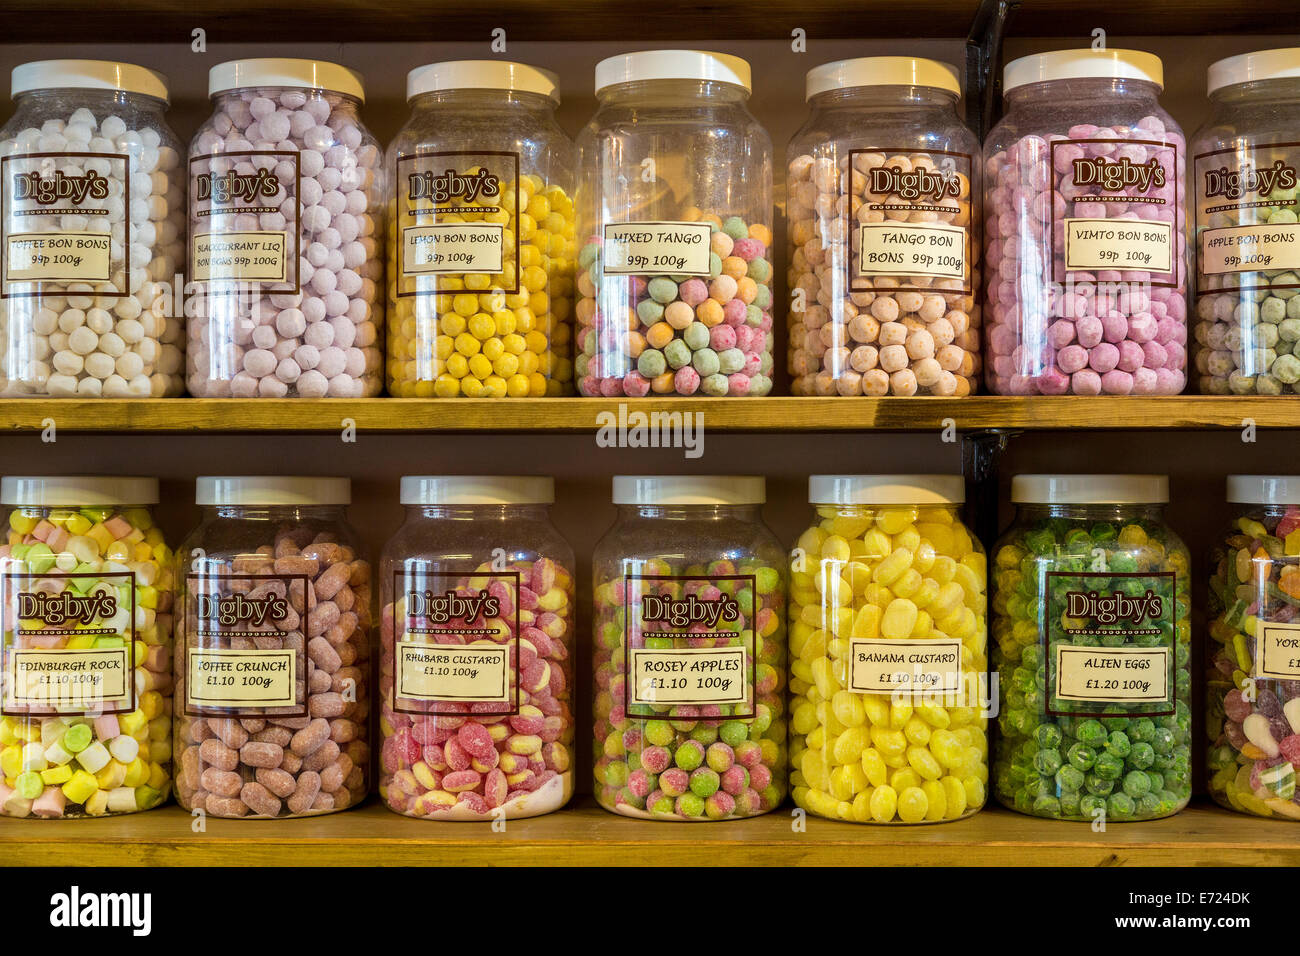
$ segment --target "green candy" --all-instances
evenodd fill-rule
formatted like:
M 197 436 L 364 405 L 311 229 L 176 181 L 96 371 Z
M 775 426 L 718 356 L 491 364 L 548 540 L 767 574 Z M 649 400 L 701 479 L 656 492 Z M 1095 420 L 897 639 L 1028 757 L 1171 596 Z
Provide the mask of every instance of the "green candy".
M 664 373 L 667 367 L 667 361 L 664 353 L 656 349 L 648 348 L 642 351 L 637 361 L 638 372 L 647 379 L 653 379 Z
M 678 294 L 678 286 L 672 279 L 660 276 L 650 280 L 647 287 L 648 295 L 657 303 L 666 305 L 674 301 Z
M 734 240 L 740 240 L 748 237 L 748 227 L 744 220 L 738 216 L 732 216 L 725 220 L 722 225 L 722 231 Z
M 669 366 L 675 370 L 690 364 L 692 355 L 690 347 L 681 339 L 674 339 L 664 350 L 663 354 Z
M 710 333 L 708 327 L 700 322 L 694 322 L 682 332 L 681 338 L 692 351 L 697 351 L 708 346 L 710 342 Z
M 93 735 L 92 727 L 88 724 L 75 724 L 66 730 L 62 739 L 62 746 L 69 753 L 76 754 L 86 749 L 92 741 Z
M 692 357 L 692 364 L 703 380 L 719 373 L 720 367 L 719 354 L 711 348 L 703 347 L 696 351 Z

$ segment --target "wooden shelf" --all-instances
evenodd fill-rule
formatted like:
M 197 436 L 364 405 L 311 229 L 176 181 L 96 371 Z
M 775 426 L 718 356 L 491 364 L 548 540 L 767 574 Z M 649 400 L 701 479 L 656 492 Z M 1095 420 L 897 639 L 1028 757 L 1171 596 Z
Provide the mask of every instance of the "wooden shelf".
M 1241 429 L 1249 421 L 1259 428 L 1300 428 L 1300 397 L 1042 397 L 1020 398 L 981 396 L 964 399 L 912 398 L 868 398 L 642 399 L 625 401 L 578 398 L 506 399 L 321 399 L 0 400 L 0 433 L 38 433 L 52 420 L 59 432 L 244 433 L 337 433 L 351 420 L 359 432 L 513 432 L 594 433 L 608 422 L 617 422 L 622 404 L 629 414 L 702 413 L 704 429 L 725 432 L 937 431 L 951 425 L 960 431 L 984 429 L 1043 430 Z
M 638 821 L 609 814 L 584 797 L 573 808 L 540 818 L 509 822 L 504 832 L 493 832 L 489 824 L 428 822 L 400 817 L 374 802 L 348 812 L 307 819 L 271 821 L 206 820 L 206 832 L 191 832 L 192 818 L 175 805 L 147 813 L 99 820 L 0 820 L 0 857 L 7 865 L 218 866 L 334 865 L 445 866 L 486 865 L 677 866 L 700 865 L 1015 866 L 1153 866 L 1300 865 L 1300 826 L 1243 816 L 1207 805 L 1196 805 L 1173 818 L 1145 823 L 1112 824 L 1105 833 L 1093 833 L 1089 825 L 1039 820 L 992 807 L 967 820 L 935 826 L 880 828 L 808 818 L 805 832 L 794 832 L 788 809 L 745 821 L 694 825 Z
M 192 28 L 206 28 L 210 42 L 261 41 L 274 37 L 337 42 L 342 35 L 353 41 L 488 41 L 494 28 L 504 28 L 511 40 L 586 41 L 626 36 L 626 6 L 604 0 L 485 0 L 472 4 L 440 0 L 407 0 L 380 4 L 365 0 L 199 0 L 181 6 L 170 0 L 98 3 L 87 0 L 3 0 L 7 43 L 111 41 L 189 41 Z M 661 0 L 637 8 L 637 38 L 645 44 L 715 33 L 731 39 L 787 39 L 795 27 L 805 29 L 809 38 L 854 38 L 890 36 L 966 37 L 978 8 L 978 0 L 822 0 Z M 1258 0 L 1246 5 L 1214 0 L 1147 0 L 1024 0 L 1010 27 L 1021 36 L 1086 36 L 1098 25 L 1115 34 L 1273 33 L 1295 12 L 1291 0 Z

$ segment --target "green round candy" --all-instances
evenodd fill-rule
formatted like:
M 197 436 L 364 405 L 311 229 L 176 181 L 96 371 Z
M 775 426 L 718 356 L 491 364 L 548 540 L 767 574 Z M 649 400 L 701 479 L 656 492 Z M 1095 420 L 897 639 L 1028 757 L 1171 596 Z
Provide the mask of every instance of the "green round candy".
M 734 720 L 724 722 L 719 729 L 719 737 L 723 743 L 735 748 L 745 741 L 748 735 L 748 728 L 744 722 Z
M 744 368 L 745 358 L 743 351 L 738 348 L 729 348 L 718 353 L 720 372 L 725 375 L 739 372 Z
M 720 775 L 712 769 L 707 767 L 700 767 L 690 774 L 690 786 L 691 792 L 702 798 L 707 798 L 717 791 L 720 785 Z
M 748 237 L 748 227 L 744 220 L 738 216 L 732 216 L 725 220 L 722 225 L 722 231 L 734 240 L 740 240 Z
M 771 276 L 772 270 L 771 264 L 763 257 L 757 257 L 749 262 L 747 273 L 749 277 L 759 283 L 765 283 Z
M 1108 752 L 1100 754 L 1094 766 L 1093 772 L 1102 779 L 1113 781 L 1119 779 L 1124 770 L 1124 762 L 1120 757 Z
M 646 348 L 639 356 L 637 362 L 638 372 L 647 379 L 652 379 L 664 373 L 667 367 L 667 363 L 664 353 L 656 349 Z
M 720 369 L 719 353 L 708 347 L 697 350 L 692 357 L 692 365 L 700 375 L 702 379 L 718 374 Z
M 90 724 L 75 724 L 65 731 L 62 741 L 63 749 L 72 754 L 79 753 L 88 747 L 92 741 L 93 733 Z
M 647 292 L 655 302 L 665 305 L 675 300 L 678 294 L 678 286 L 672 279 L 661 276 L 650 280 L 647 287 Z
M 693 792 L 689 792 L 677 798 L 675 810 L 682 816 L 689 817 L 698 817 L 703 815 L 706 807 L 705 798 Z
M 702 764 L 704 755 L 703 748 L 691 745 L 691 743 L 685 743 L 678 747 L 674 755 L 674 762 L 676 766 L 689 772 L 694 770 Z
M 719 397 L 727 395 L 729 387 L 727 376 L 720 373 L 716 373 L 702 378 L 701 386 L 700 390 L 705 394 Z
M 675 339 L 668 344 L 663 353 L 668 365 L 675 369 L 679 369 L 691 362 L 691 351 L 688 345 L 680 339 Z
M 15 782 L 15 788 L 22 798 L 33 800 L 40 796 L 44 789 L 44 782 L 38 773 L 31 771 L 27 771 L 18 775 Z
M 639 320 L 646 325 L 651 325 L 660 320 L 664 314 L 664 305 L 652 299 L 647 298 L 640 301 L 637 305 L 636 310 Z
M 708 346 L 710 342 L 710 330 L 701 322 L 695 321 L 681 333 L 682 339 L 691 350 L 697 351 Z
M 1151 790 L 1151 781 L 1149 776 L 1141 770 L 1133 770 L 1124 775 L 1122 786 L 1124 792 L 1136 800 Z

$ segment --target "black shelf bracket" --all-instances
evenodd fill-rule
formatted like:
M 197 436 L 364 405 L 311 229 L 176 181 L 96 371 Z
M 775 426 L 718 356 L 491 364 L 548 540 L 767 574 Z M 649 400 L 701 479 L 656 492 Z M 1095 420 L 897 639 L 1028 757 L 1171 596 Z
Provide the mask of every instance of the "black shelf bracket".
M 983 141 L 993 123 L 1001 85 L 999 68 L 1002 44 L 1008 22 L 1022 0 L 981 0 L 968 36 L 966 46 L 966 105 L 967 123 Z

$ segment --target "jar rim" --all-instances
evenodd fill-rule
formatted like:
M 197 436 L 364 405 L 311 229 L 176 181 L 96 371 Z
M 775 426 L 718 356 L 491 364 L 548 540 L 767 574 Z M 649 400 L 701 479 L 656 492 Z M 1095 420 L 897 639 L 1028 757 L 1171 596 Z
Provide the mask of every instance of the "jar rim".
M 1300 504 L 1300 476 L 1272 475 L 1229 475 L 1226 481 L 1226 502 L 1237 504 L 1290 505 Z
M 156 478 L 136 476 L 102 476 L 72 475 L 68 476 L 5 476 L 0 482 L 0 500 L 6 505 L 25 507 L 84 507 L 158 504 L 159 499 L 159 484 Z
M 680 80 L 723 83 L 741 88 L 748 94 L 752 92 L 752 74 L 749 62 L 738 56 L 697 50 L 649 50 L 621 54 L 601 60 L 595 68 L 595 92 L 597 96 L 610 87 L 646 81 L 665 80 Z
M 899 474 L 895 475 L 814 475 L 809 477 L 809 502 L 818 505 L 883 506 L 925 505 L 956 506 L 965 502 L 965 480 L 961 475 L 945 474 Z
M 886 87 L 915 87 L 940 90 L 960 97 L 961 89 L 956 68 L 949 64 L 928 58 L 904 56 L 879 56 L 847 59 L 826 63 L 809 70 L 805 79 L 805 99 L 810 100 L 819 94 L 831 91 Z
M 456 475 L 452 476 L 402 476 L 400 483 L 400 504 L 411 506 L 463 506 L 548 505 L 554 502 L 554 479 L 548 476 L 488 476 Z
M 1021 474 L 1012 479 L 1011 501 L 1016 504 L 1028 504 L 1129 505 L 1155 505 L 1169 503 L 1168 476 L 1149 474 Z
M 295 476 L 198 476 L 196 480 L 195 504 L 202 506 L 309 506 L 350 504 L 350 479 L 341 477 Z
M 1250 52 L 1221 59 L 1211 64 L 1207 71 L 1207 93 L 1211 95 L 1226 87 L 1271 80 L 1300 79 L 1300 46 Z
M 429 93 L 443 93 L 465 90 L 534 93 L 548 98 L 556 104 L 560 104 L 559 77 L 552 71 L 518 62 L 490 60 L 457 60 L 432 63 L 412 69 L 407 75 L 406 96 L 408 102 L 421 95 Z
M 342 65 L 326 61 L 294 58 L 249 58 L 229 61 L 215 65 L 209 71 L 209 98 L 246 88 L 281 88 L 329 91 L 352 97 L 363 103 L 365 99 L 363 78 L 360 73 Z
M 51 59 L 20 64 L 13 69 L 11 75 L 11 98 L 16 99 L 22 94 L 60 89 L 95 90 L 140 95 L 160 100 L 167 105 L 170 101 L 167 77 L 162 73 L 139 65 L 117 61 L 82 59 Z
M 617 505 L 660 506 L 702 506 L 706 507 L 760 505 L 765 503 L 765 479 L 761 476 L 686 475 L 668 476 L 640 476 L 614 475 L 612 501 Z
M 1162 62 L 1158 56 L 1143 51 L 1120 49 L 1070 49 L 1044 52 L 1019 58 L 1007 64 L 1003 73 L 1003 88 L 1005 93 L 1021 86 L 1058 80 L 1083 79 L 1136 80 L 1152 83 L 1163 91 L 1164 85 Z

